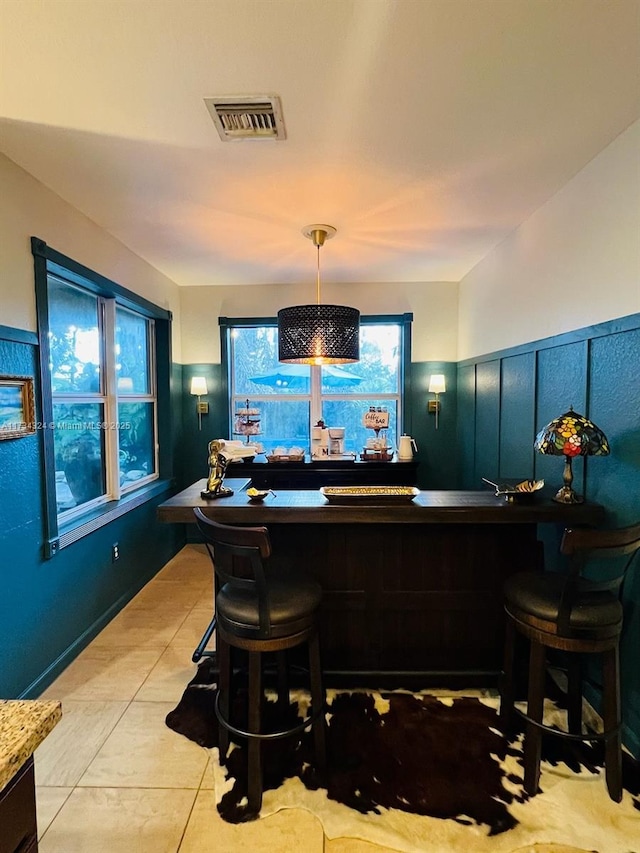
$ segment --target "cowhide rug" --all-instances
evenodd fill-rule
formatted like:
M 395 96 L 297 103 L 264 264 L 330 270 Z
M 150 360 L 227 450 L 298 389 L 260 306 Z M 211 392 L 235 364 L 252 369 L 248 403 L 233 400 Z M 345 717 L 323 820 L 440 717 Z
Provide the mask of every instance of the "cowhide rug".
M 354 836 L 407 853 L 504 853 L 529 845 L 547 843 L 571 845 L 599 853 L 640 853 L 640 776 L 637 763 L 625 756 L 623 802 L 615 805 L 606 794 L 600 747 L 587 747 L 550 737 L 543 738 L 542 793 L 529 799 L 522 789 L 521 736 L 507 740 L 498 728 L 495 699 L 435 696 L 427 694 L 328 691 L 327 772 L 321 776 L 314 767 L 311 736 L 264 743 L 265 790 L 260 818 L 284 808 L 306 808 L 320 819 L 329 838 Z M 213 706 L 216 691 L 208 660 L 203 662 L 166 722 L 170 728 L 207 748 L 217 748 L 217 727 Z M 226 767 L 220 767 L 215 754 L 214 770 L 218 810 L 225 821 L 237 823 L 255 818 L 246 809 L 246 753 L 242 743 L 231 750 Z M 291 720 L 306 712 L 307 697 L 300 692 L 290 707 Z M 241 728 L 244 703 L 240 695 L 236 711 Z M 266 718 L 275 713 L 275 702 L 265 701 Z M 562 712 L 550 706 L 549 713 L 561 716 Z

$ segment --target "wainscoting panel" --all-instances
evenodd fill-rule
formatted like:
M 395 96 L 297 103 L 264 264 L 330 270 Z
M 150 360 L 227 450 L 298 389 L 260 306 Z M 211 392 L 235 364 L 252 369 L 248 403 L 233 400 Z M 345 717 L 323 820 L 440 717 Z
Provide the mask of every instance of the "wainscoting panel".
M 472 488 L 473 471 L 475 473 L 475 448 L 476 414 L 475 400 L 476 394 L 476 372 L 474 364 L 459 368 L 458 375 L 458 423 L 457 427 L 458 441 L 458 480 L 463 488 Z
M 475 473 L 469 488 L 482 488 L 482 476 L 495 482 L 499 479 L 500 421 L 500 386 L 501 364 L 499 359 L 490 362 L 478 364 L 476 368 L 475 457 Z
M 500 446 L 499 469 L 500 480 L 518 480 L 532 477 L 534 453 L 530 439 L 534 426 L 535 398 L 535 353 L 523 353 L 502 359 L 501 378 L 500 435 Z
M 608 527 L 624 526 L 640 520 L 640 313 L 462 362 L 458 364 L 459 456 L 462 467 L 459 478 L 465 488 L 481 488 L 480 477 L 498 473 L 502 479 L 529 474 L 526 461 L 537 478 L 545 478 L 547 495 L 552 496 L 562 483 L 563 457 L 544 457 L 532 451 L 536 433 L 548 422 L 571 408 L 591 418 L 607 435 L 611 448 L 610 456 L 573 460 L 574 488 L 587 499 L 606 506 Z M 624 589 L 625 623 L 621 652 L 624 741 L 630 750 L 640 756 L 640 609 L 640 565 Z M 562 567 L 558 550 L 562 529 L 542 531 L 548 567 Z M 599 674 L 592 672 L 596 686 L 589 698 L 597 707 L 600 698 L 597 689 Z M 473 439 L 475 458 L 466 449 Z
M 586 340 L 552 347 L 538 351 L 537 356 L 536 421 L 535 434 L 552 420 L 571 408 L 582 414 L 586 414 L 587 402 L 588 343 Z M 534 471 L 536 479 L 544 479 L 547 484 L 559 487 L 562 481 L 563 459 L 534 452 Z M 573 461 L 574 489 L 579 493 L 583 492 L 583 478 L 584 460 L 578 459 Z

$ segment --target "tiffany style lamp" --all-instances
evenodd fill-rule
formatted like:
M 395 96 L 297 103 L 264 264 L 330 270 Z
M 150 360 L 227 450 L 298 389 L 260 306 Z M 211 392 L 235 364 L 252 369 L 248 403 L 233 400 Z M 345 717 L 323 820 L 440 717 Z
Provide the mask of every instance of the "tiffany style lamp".
M 541 453 L 551 455 L 563 455 L 565 459 L 563 478 L 563 485 L 554 497 L 555 501 L 566 504 L 582 503 L 584 499 L 572 489 L 572 458 L 576 456 L 586 456 L 591 455 L 602 456 L 610 454 L 608 441 L 603 432 L 591 421 L 571 408 L 568 412 L 550 422 L 537 435 L 534 445 L 535 450 Z

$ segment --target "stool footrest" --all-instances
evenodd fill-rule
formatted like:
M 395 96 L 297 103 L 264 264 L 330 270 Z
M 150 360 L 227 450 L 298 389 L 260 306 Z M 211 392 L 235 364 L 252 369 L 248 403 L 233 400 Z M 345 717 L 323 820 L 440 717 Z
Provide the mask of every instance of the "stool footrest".
M 570 740 L 587 742 L 606 741 L 618 735 L 620 731 L 620 725 L 605 732 L 589 734 L 576 734 L 553 727 L 533 719 L 524 711 L 514 706 L 513 711 L 519 716 L 527 722 L 535 726 L 546 733 Z
M 295 735 L 309 728 L 325 711 L 324 705 L 300 722 L 298 725 L 274 732 L 259 733 L 251 732 L 235 727 L 227 720 L 223 716 L 219 708 L 219 701 L 220 693 L 217 691 L 214 706 L 215 713 L 219 723 L 232 734 L 241 737 L 259 740 L 276 740 Z

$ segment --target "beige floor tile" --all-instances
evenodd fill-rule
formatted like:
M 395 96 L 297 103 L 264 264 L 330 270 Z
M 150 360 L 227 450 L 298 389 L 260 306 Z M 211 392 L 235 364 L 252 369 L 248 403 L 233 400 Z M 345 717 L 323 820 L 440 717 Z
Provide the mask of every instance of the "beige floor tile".
M 192 583 L 187 584 L 177 581 L 167 581 L 165 582 L 153 582 L 142 590 L 135 598 L 130 601 L 125 609 L 127 611 L 140 609 L 170 612 L 179 612 L 188 611 L 203 600 L 209 600 L 209 592 L 212 584 Z
M 36 783 L 40 786 L 72 786 L 76 784 L 124 713 L 128 703 L 119 701 L 75 700 L 64 700 L 62 707 L 63 714 L 60 721 L 51 733 L 35 751 L 35 767 Z
M 142 648 L 157 647 L 162 651 L 169 644 L 188 615 L 188 611 L 184 610 L 170 613 L 155 613 L 152 609 L 140 608 L 120 612 L 91 643 L 92 648 L 108 648 L 135 647 Z
M 317 853 L 323 853 L 324 836 L 320 822 L 306 810 L 285 809 L 265 819 L 237 825 L 225 823 L 216 810 L 213 791 L 200 790 L 178 853 L 250 853 Z
M 81 778 L 78 784 L 83 787 L 112 787 L 199 788 L 208 759 L 206 750 L 171 730 L 165 725 L 165 716 L 175 707 L 173 702 L 142 702 L 134 701 L 130 705 Z
M 64 671 L 42 695 L 42 698 L 71 699 L 123 700 L 131 700 L 152 670 L 162 654 L 162 648 L 97 647 L 90 645 Z
M 191 660 L 192 649 L 176 648 L 172 643 L 163 653 L 135 695 L 136 701 L 171 702 L 174 706 L 179 701 L 188 683 L 196 675 L 197 667 Z
M 211 607 L 206 607 L 198 606 L 193 609 L 184 621 L 170 642 L 171 647 L 194 650 L 200 641 L 206 629 L 211 621 L 213 613 Z M 214 648 L 213 637 L 208 647 L 209 649 Z
M 186 790 L 130 789 L 88 789 L 76 788 L 47 830 L 40 845 L 40 853 L 131 853 L 176 853 L 194 801 L 195 792 Z
M 38 837 L 41 838 L 73 790 L 73 787 L 41 787 L 36 788 L 36 801 L 37 817 Z
M 212 762 L 213 760 L 213 752 L 209 749 L 209 759 L 206 766 L 202 781 L 201 780 L 200 790 L 214 790 L 215 788 L 214 766 Z M 217 760 L 217 752 L 216 756 L 215 760 Z
M 212 566 L 211 561 L 204 545 L 187 545 L 155 575 L 154 580 L 208 580 L 212 574 Z
M 397 850 L 393 848 L 382 847 L 360 839 L 352 838 L 340 838 L 332 840 L 326 838 L 324 853 L 397 853 Z

